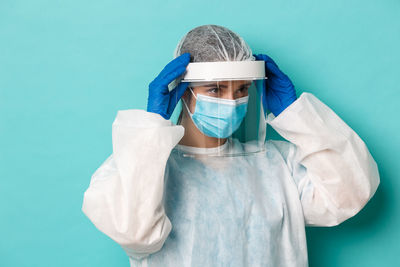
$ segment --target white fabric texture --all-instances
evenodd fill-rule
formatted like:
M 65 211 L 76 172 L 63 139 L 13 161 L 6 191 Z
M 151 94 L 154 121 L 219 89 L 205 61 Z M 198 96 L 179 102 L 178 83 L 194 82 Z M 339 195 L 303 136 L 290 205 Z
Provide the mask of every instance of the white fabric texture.
M 304 93 L 276 118 L 270 113 L 267 122 L 288 141 L 267 140 L 266 151 L 253 156 L 224 158 L 182 158 L 177 145 L 184 133 L 183 127 L 175 125 L 158 115 L 140 110 L 120 110 L 113 124 L 113 154 L 96 170 L 84 195 L 82 210 L 98 229 L 120 244 L 130 258 L 130 266 L 307 266 L 307 252 L 305 226 L 334 226 L 357 214 L 375 193 L 380 181 L 377 165 L 360 137 L 328 107 L 310 93 Z M 232 149 L 241 149 L 248 144 L 236 142 Z

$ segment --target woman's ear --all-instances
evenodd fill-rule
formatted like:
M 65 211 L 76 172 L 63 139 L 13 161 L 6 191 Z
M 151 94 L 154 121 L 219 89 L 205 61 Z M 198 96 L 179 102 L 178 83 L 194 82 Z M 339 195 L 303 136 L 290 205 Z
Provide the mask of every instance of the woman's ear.
M 193 99 L 192 91 L 191 93 L 189 87 L 184 93 L 182 96 L 181 101 L 183 101 L 182 105 L 184 105 L 185 102 L 187 106 L 187 109 L 188 107 L 191 113 L 194 108 L 195 103 L 196 102 L 192 103 L 192 97 Z M 185 114 L 187 113 L 186 107 L 184 110 Z
M 182 96 L 183 100 L 188 104 L 190 103 L 191 96 L 191 92 L 188 90 L 190 90 L 188 87 Z

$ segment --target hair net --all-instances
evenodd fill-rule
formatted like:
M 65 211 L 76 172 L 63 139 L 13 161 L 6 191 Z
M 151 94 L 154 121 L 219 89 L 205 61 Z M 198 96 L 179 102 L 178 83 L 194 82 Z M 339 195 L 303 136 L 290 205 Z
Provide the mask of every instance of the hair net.
M 175 58 L 185 53 L 190 53 L 191 57 L 190 62 L 204 62 L 227 61 L 239 61 L 256 60 L 253 56 L 250 48 L 244 40 L 237 34 L 228 29 L 228 28 L 216 25 L 203 25 L 193 29 L 184 35 L 178 44 L 174 52 L 174 58 Z

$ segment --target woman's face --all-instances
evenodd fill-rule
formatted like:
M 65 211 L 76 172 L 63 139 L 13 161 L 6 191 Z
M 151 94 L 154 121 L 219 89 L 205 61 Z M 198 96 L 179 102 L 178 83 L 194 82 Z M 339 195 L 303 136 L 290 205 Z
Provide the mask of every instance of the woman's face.
M 197 98 L 197 94 L 220 98 L 228 99 L 233 100 L 243 97 L 248 96 L 248 91 L 253 81 L 245 80 L 238 80 L 236 81 L 227 81 L 209 82 L 194 84 L 189 86 L 193 91 L 194 94 Z M 190 92 L 186 92 L 188 97 L 190 94 L 190 101 L 185 102 L 190 103 L 189 106 L 191 113 L 193 113 L 195 108 L 196 100 Z

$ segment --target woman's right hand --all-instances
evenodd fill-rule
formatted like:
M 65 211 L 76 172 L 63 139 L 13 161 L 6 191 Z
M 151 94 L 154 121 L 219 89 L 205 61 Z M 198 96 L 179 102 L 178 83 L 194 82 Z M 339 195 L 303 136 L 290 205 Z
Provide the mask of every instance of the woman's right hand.
M 169 120 L 178 102 L 187 88 L 189 83 L 183 82 L 176 86 L 173 90 L 169 91 L 168 85 L 174 80 L 180 76 L 186 71 L 186 67 L 189 63 L 190 59 L 190 53 L 184 53 L 167 64 L 157 77 L 149 84 L 149 94 L 148 98 L 147 111 L 159 114 L 165 119 Z
M 276 117 L 291 104 L 297 99 L 296 92 L 293 84 L 287 75 L 281 71 L 275 62 L 268 55 L 264 54 L 257 54 L 259 55 L 254 55 L 257 60 L 261 60 L 265 62 L 266 75 L 268 79 L 263 81 L 264 92 L 263 97 L 263 101 L 264 107 L 267 107 Z

